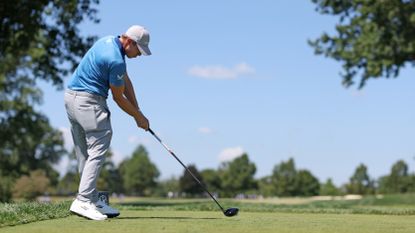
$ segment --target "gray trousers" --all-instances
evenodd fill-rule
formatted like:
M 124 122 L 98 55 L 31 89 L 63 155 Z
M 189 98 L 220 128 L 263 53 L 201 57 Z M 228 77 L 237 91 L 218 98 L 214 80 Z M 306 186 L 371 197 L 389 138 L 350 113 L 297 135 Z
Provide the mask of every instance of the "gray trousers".
M 106 98 L 85 92 L 66 90 L 64 98 L 65 102 L 65 106 L 69 120 L 71 124 L 71 131 L 74 144 L 74 148 L 78 162 L 78 170 L 81 176 L 77 198 L 82 201 L 89 201 L 94 202 L 98 201 L 98 194 L 96 186 L 100 171 L 105 159 L 105 155 L 109 148 L 112 135 L 112 130 L 110 120 L 110 112 L 106 103 Z

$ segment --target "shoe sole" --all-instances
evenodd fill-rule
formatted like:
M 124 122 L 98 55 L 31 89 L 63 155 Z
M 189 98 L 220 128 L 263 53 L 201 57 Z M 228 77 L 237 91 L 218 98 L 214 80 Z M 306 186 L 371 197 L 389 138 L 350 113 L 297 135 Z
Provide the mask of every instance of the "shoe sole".
M 86 219 L 91 220 L 102 221 L 107 219 L 96 219 L 90 218 L 74 211 L 72 210 L 70 210 L 70 212 L 80 217 L 82 217 Z
M 104 214 L 109 218 L 114 218 L 120 215 L 120 213 L 115 213 L 117 214 Z

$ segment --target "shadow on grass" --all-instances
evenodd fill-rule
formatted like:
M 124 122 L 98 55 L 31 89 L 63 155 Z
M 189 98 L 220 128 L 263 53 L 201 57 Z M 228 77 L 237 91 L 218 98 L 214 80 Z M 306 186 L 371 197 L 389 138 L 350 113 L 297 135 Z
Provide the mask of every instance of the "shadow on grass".
M 142 207 L 158 207 L 169 206 L 173 206 L 184 205 L 188 203 L 172 203 L 154 202 L 124 202 L 117 205 L 124 206 Z
M 202 217 L 204 218 L 192 217 L 118 217 L 115 219 L 119 220 L 123 220 L 140 219 L 157 219 L 174 220 L 216 220 L 221 218 L 210 218 Z
M 136 202 L 127 202 L 117 204 L 120 206 L 139 207 L 177 207 L 186 206 L 195 207 L 209 205 L 212 203 L 205 201 L 199 201 L 179 202 L 169 202 L 145 201 L 141 202 L 140 201 Z

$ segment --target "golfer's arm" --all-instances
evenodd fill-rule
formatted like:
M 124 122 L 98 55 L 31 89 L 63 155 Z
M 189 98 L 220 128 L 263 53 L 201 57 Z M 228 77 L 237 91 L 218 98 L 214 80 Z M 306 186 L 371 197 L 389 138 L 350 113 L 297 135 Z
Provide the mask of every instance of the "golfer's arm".
M 128 114 L 134 117 L 140 116 L 139 115 L 139 109 L 130 102 L 123 94 L 125 90 L 125 87 L 123 86 L 119 86 L 121 87 L 110 85 L 110 87 L 112 94 L 114 100 L 121 109 Z
M 124 94 L 127 99 L 135 106 L 139 109 L 138 103 L 136 99 L 134 89 L 130 79 L 129 78 L 127 74 L 126 74 L 124 79 L 125 85 Z

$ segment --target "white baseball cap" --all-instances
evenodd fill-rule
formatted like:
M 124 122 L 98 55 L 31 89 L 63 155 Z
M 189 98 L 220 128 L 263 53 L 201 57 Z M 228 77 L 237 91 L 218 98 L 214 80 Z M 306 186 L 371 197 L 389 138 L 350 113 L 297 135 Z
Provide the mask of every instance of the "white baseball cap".
M 126 31 L 125 35 L 127 36 L 136 42 L 138 48 L 141 53 L 142 54 L 147 56 L 152 54 L 148 46 L 150 38 L 150 37 L 149 33 L 147 29 L 139 25 L 133 25 Z

